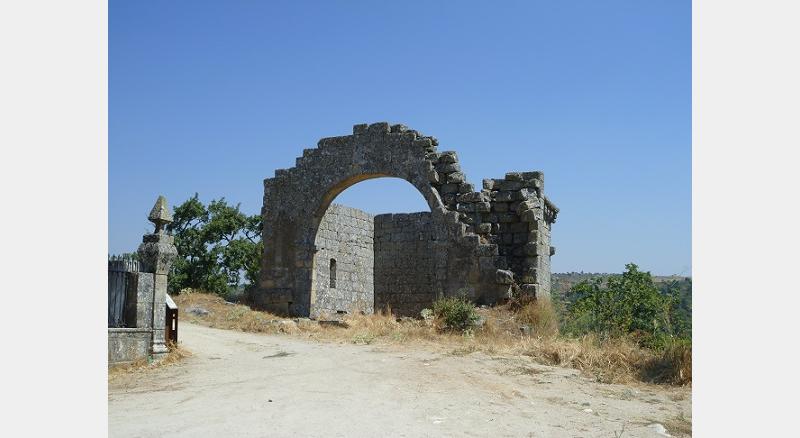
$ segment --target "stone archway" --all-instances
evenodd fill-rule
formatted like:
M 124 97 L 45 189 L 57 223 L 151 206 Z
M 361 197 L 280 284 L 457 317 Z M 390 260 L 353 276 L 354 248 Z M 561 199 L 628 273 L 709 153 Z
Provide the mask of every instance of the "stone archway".
M 401 125 L 375 124 L 354 125 L 353 135 L 325 138 L 319 141 L 317 148 L 304 150 L 293 168 L 276 170 L 275 176 L 264 180 L 263 233 L 264 250 L 259 288 L 252 296 L 254 305 L 276 312 L 307 317 L 311 312 L 312 288 L 316 234 L 323 216 L 334 198 L 347 188 L 363 180 L 381 177 L 401 178 L 412 184 L 423 195 L 431 210 L 431 223 L 435 236 L 431 249 L 434 253 L 434 280 L 431 288 L 437 296 L 463 294 L 474 300 L 491 304 L 507 294 L 516 270 L 521 280 L 533 269 L 540 268 L 527 277 L 531 286 L 545 284 L 535 278 L 544 274 L 540 261 L 544 236 L 549 247 L 549 224 L 554 221 L 557 210 L 541 194 L 542 178 L 540 173 L 515 174 L 510 179 L 484 180 L 484 189 L 477 192 L 465 179 L 454 152 L 437 152 L 438 141 Z M 501 247 L 521 254 L 500 254 Z M 547 248 L 547 282 L 549 286 L 549 248 Z M 508 257 L 531 258 L 521 263 Z M 515 212 L 508 212 L 509 203 L 514 203 Z M 549 221 L 543 217 L 549 203 Z M 532 240 L 533 248 L 521 249 Z M 511 241 L 506 247 L 502 242 L 504 238 Z M 515 245 L 513 234 L 519 234 Z

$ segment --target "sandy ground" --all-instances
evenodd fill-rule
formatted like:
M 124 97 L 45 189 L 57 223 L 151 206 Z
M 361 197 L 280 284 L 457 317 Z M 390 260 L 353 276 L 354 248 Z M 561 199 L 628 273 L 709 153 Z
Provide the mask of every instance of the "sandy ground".
M 182 345 L 194 354 L 179 364 L 118 376 L 109 382 L 109 435 L 115 437 L 427 437 L 450 436 L 491 437 L 647 437 L 680 436 L 672 424 L 680 417 L 691 419 L 691 389 L 642 385 L 632 386 L 600 384 L 581 376 L 576 370 L 537 365 L 524 358 L 492 357 L 480 353 L 458 356 L 407 346 L 385 346 L 324 343 L 288 336 L 241 333 L 182 323 L 180 332 Z M 654 422 L 667 427 L 666 433 Z

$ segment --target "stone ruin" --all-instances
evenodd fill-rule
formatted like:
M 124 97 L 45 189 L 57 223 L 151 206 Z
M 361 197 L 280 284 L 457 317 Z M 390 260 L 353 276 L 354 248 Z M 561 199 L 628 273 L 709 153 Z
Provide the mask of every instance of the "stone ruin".
M 415 316 L 439 297 L 464 296 L 478 304 L 494 305 L 517 293 L 549 299 L 550 287 L 551 228 L 559 210 L 545 197 L 543 172 L 510 172 L 500 179 L 484 179 L 480 191 L 467 181 L 454 151 L 437 151 L 438 140 L 398 124 L 380 123 L 355 125 L 351 135 L 320 139 L 316 148 L 304 150 L 292 169 L 276 169 L 274 177 L 265 179 L 262 214 L 264 250 L 259 285 L 250 298 L 253 306 L 281 314 L 317 317 L 323 314 L 371 312 L 390 308 L 394 314 Z M 396 177 L 408 181 L 424 196 L 431 212 L 373 215 L 331 203 L 339 193 L 360 181 L 382 177 Z

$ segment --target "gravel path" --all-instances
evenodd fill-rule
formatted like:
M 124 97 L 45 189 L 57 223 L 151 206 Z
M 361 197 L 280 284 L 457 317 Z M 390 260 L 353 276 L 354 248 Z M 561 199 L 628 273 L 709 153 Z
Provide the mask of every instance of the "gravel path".
M 623 437 L 662 437 L 677 432 L 668 430 L 677 417 L 691 417 L 691 391 L 687 388 L 599 384 L 580 376 L 576 370 L 536 365 L 522 358 L 493 358 L 480 353 L 456 356 L 405 346 L 385 346 L 324 343 L 288 336 L 243 333 L 181 323 L 181 343 L 194 355 L 175 365 L 120 376 L 109 382 L 109 432 L 112 437 L 423 437 L 452 436 L 485 437 L 617 437 L 624 428 Z M 666 433 L 654 422 L 667 426 Z

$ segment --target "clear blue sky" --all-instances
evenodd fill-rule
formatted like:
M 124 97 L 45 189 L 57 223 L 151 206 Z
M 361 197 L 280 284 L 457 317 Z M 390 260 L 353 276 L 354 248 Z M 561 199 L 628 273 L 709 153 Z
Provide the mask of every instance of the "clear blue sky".
M 291 167 L 303 148 L 314 147 L 320 137 L 350 134 L 353 124 L 381 121 L 402 123 L 440 140 L 439 150 L 456 150 L 468 179 L 479 188 L 482 178 L 501 177 L 508 171 L 543 170 L 547 196 L 562 209 L 552 233 L 557 252 L 552 261 L 554 271 L 619 272 L 631 261 L 656 274 L 690 274 L 691 263 L 691 2 L 678 0 L 474 2 L 238 1 L 112 1 L 109 5 L 109 253 L 133 252 L 150 227 L 145 218 L 159 193 L 176 205 L 197 192 L 204 201 L 224 197 L 252 215 L 260 212 L 264 177 L 272 177 L 275 169 Z M 419 194 L 403 180 L 382 179 L 358 183 L 334 201 L 376 213 L 428 210 Z

